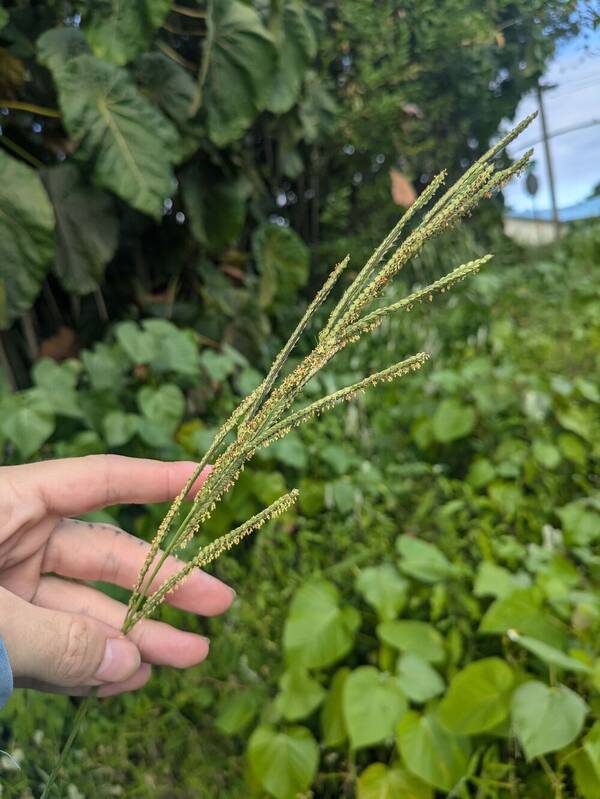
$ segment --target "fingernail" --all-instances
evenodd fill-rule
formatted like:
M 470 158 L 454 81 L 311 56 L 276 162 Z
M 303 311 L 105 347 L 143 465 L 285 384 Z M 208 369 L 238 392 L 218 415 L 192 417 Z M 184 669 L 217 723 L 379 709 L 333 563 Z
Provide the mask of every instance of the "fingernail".
M 141 661 L 139 651 L 135 645 L 123 638 L 109 638 L 106 643 L 104 655 L 101 663 L 94 677 L 100 681 L 111 682 L 126 680 L 139 669 Z

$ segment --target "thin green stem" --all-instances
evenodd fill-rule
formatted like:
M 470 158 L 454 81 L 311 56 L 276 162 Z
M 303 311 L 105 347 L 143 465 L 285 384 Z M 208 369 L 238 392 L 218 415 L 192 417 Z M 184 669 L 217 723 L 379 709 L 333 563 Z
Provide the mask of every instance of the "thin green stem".
M 92 689 L 90 693 L 80 702 L 67 740 L 64 745 L 54 766 L 42 793 L 40 799 L 49 799 L 52 789 L 55 784 L 58 774 L 64 763 L 81 728 L 83 722 L 88 712 L 96 697 L 97 689 Z

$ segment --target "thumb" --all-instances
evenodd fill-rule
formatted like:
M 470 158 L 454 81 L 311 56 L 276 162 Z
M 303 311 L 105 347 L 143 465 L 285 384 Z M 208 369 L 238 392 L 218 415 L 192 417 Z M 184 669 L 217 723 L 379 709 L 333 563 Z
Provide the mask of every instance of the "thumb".
M 5 644 L 16 680 L 34 680 L 65 688 L 85 686 L 93 686 L 125 681 L 139 669 L 141 660 L 137 647 L 117 630 L 91 617 L 40 608 L 29 603 L 5 589 L 0 588 L 0 634 Z

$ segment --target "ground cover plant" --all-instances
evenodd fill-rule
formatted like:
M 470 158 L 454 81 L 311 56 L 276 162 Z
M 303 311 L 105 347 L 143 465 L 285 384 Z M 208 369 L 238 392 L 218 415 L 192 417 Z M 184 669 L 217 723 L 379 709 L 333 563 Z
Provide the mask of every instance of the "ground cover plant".
M 546 661 L 548 650 L 531 651 L 502 632 L 482 630 L 482 620 L 499 601 L 529 590 L 510 623 L 521 637 L 543 641 L 594 670 L 597 657 L 598 588 L 597 424 L 598 283 L 594 269 L 598 256 L 598 232 L 584 229 L 559 249 L 528 259 L 515 251 L 499 257 L 496 268 L 456 288 L 457 299 L 433 318 L 428 304 L 385 325 L 359 355 L 382 367 L 396 338 L 436 354 L 429 367 L 403 383 L 399 393 L 392 383 L 318 422 L 304 428 L 259 454 L 259 469 L 245 470 L 229 502 L 209 522 L 206 541 L 247 518 L 290 486 L 301 485 L 301 515 L 284 517 L 219 565 L 220 575 L 236 583 L 241 599 L 228 619 L 211 623 L 214 649 L 206 666 L 187 676 L 164 670 L 141 696 L 127 696 L 93 711 L 63 777 L 68 796 L 249 796 L 248 780 L 259 797 L 309 783 L 315 797 L 390 796 L 390 786 L 407 784 L 429 796 L 439 776 L 422 769 L 409 777 L 400 739 L 393 745 L 394 734 L 370 744 L 349 740 L 344 707 L 332 700 L 335 671 L 373 668 L 393 675 L 403 660 L 400 676 L 406 703 L 425 717 L 445 703 L 456 674 L 478 661 L 499 657 L 516 676 L 512 690 L 523 681 L 566 685 L 588 704 L 583 729 L 570 728 L 574 741 L 541 755 L 553 773 L 546 771 L 537 754 L 527 761 L 512 725 L 458 736 L 473 754 L 457 785 L 457 795 L 496 797 L 596 796 L 598 759 L 593 744 L 598 695 L 594 674 Z M 159 349 L 148 346 L 143 370 L 118 327 L 111 339 L 78 362 L 50 367 L 71 378 L 73 416 L 53 415 L 54 429 L 32 455 L 75 454 L 112 448 L 133 454 L 197 455 L 206 449 L 211 424 L 227 413 L 258 377 L 243 359 L 227 351 L 193 363 L 216 391 L 209 402 Z M 68 700 L 30 694 L 17 696 L 3 715 L 3 748 L 16 754 L 23 772 L 2 760 L 4 793 L 21 797 L 36 795 L 55 759 Z M 346 650 L 321 655 L 331 663 L 317 667 L 297 661 L 285 617 L 299 614 L 293 596 L 322 582 L 334 584 L 339 595 L 334 620 L 361 615 Z M 263 728 L 257 743 L 272 743 L 274 729 L 284 736 L 277 745 L 289 747 L 300 737 L 303 766 L 299 774 L 263 774 L 250 741 L 248 774 L 241 755 L 253 730 Z M 398 649 L 379 638 L 379 625 L 403 620 L 425 623 L 441 637 L 443 654 Z M 138 398 L 176 380 L 186 390 L 188 414 L 144 416 Z M 443 681 L 443 692 L 426 701 L 410 682 L 410 654 L 429 662 L 429 692 Z M 119 522 L 150 538 L 163 512 L 153 507 L 140 517 L 119 510 Z M 334 390 L 348 383 L 350 351 L 314 391 Z M 373 600 L 373 569 L 388 575 L 392 600 Z M 419 538 L 435 545 L 418 558 L 406 551 L 406 540 Z M 133 418 L 117 445 L 115 407 Z M 326 737 L 323 706 L 338 727 L 338 743 Z M 166 616 L 183 626 L 197 623 L 170 609 Z M 118 374 L 117 397 L 101 380 Z M 26 396 L 6 395 L 4 408 L 16 407 Z M 31 398 L 45 390 L 41 368 Z M 497 702 L 503 714 L 509 703 L 505 694 Z M 539 717 L 538 705 L 529 712 L 530 725 Z M 431 752 L 438 739 L 431 739 L 422 750 Z M 315 742 L 320 758 L 315 774 Z M 117 521 L 116 511 L 102 518 Z

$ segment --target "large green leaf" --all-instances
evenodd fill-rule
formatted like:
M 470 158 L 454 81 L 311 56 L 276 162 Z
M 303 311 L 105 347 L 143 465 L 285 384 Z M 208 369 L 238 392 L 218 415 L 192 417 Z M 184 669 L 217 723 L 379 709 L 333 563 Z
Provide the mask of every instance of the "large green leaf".
M 316 581 L 302 586 L 294 595 L 284 629 L 284 646 L 290 662 L 300 663 L 310 668 L 319 668 L 331 665 L 341 658 L 351 649 L 355 632 L 361 619 L 355 608 L 341 608 L 339 604 L 339 595 L 334 585 L 325 581 Z
M 54 217 L 51 205 L 38 174 L 34 170 L 0 150 L 0 329 L 6 329 L 13 321 L 30 308 L 36 297 L 46 273 L 51 265 L 54 251 Z
M 86 185 L 81 178 L 77 167 L 73 164 L 65 164 L 42 171 L 42 178 L 52 201 L 56 218 L 56 247 L 54 269 L 63 286 L 68 291 L 77 294 L 86 294 L 95 290 L 101 281 L 105 267 L 114 255 L 118 242 L 118 222 L 111 197 L 103 192 Z
M 80 52 L 82 45 L 73 36 L 72 30 L 59 29 L 46 32 L 38 41 L 39 60 L 52 71 L 58 90 L 64 125 L 71 137 L 79 143 L 75 154 L 84 162 L 91 162 L 94 179 L 98 185 L 113 191 L 137 210 L 158 217 L 164 201 L 174 190 L 172 166 L 177 157 L 178 135 L 171 122 L 138 92 L 128 73 L 124 70 L 85 53 L 73 56 L 72 52 Z
M 389 767 L 382 763 L 373 763 L 362 772 L 357 782 L 357 799 L 431 799 L 432 795 L 431 788 L 409 772 L 398 767 Z
M 322 737 L 324 745 L 330 747 L 337 747 L 344 743 L 347 737 L 347 732 L 343 710 L 343 699 L 345 683 L 351 671 L 348 667 L 341 667 L 334 675 L 326 698 L 322 706 L 320 717 Z
M 529 760 L 544 754 L 562 749 L 576 739 L 582 729 L 588 708 L 585 702 L 580 696 L 564 685 L 552 687 L 537 681 L 530 681 L 521 685 L 513 694 L 511 715 L 513 728 Z
M 407 710 L 406 699 L 396 679 L 372 666 L 361 666 L 350 673 L 345 681 L 343 703 L 345 721 L 352 749 L 370 746 L 381 742 L 393 735 L 397 724 Z
M 423 703 L 442 693 L 445 687 L 443 679 L 435 669 L 422 657 L 414 652 L 407 652 L 399 658 L 397 669 L 398 682 L 403 691 L 410 700 L 417 703 Z
M 220 147 L 239 139 L 252 123 L 260 110 L 264 109 L 270 94 L 277 63 L 277 52 L 270 34 L 264 26 L 258 13 L 251 7 L 237 0 L 219 0 L 210 4 L 208 21 L 209 37 L 203 57 L 209 59 L 203 91 L 203 105 L 206 111 L 209 136 L 216 145 Z
M 305 791 L 309 788 L 315 776 L 319 759 L 318 746 L 309 730 L 303 727 L 291 727 L 279 732 L 271 726 L 264 725 L 257 728 L 250 737 L 247 750 L 249 764 L 255 778 L 264 789 L 277 799 L 295 799 L 298 793 Z
M 275 74 L 274 82 L 267 103 L 267 109 L 276 114 L 283 114 L 290 110 L 298 99 L 305 74 L 307 69 L 316 55 L 317 43 L 315 34 L 303 4 L 297 0 L 287 0 L 280 9 L 271 17 L 271 31 L 277 47 L 279 64 Z
M 361 570 L 356 580 L 356 588 L 376 610 L 380 620 L 385 621 L 395 619 L 407 600 L 408 582 L 401 577 L 393 565 L 389 564 L 383 564 L 379 566 L 366 568 Z
M 513 629 L 520 633 L 525 634 L 560 649 L 565 646 L 565 631 L 563 625 L 547 611 L 540 606 L 539 595 L 532 589 L 519 589 L 495 601 L 486 612 L 480 624 L 480 631 L 484 633 L 491 633 L 504 634 Z
M 134 64 L 134 73 L 137 84 L 144 94 L 178 125 L 182 124 L 189 118 L 194 97 L 196 85 L 190 73 L 170 58 L 158 52 L 149 52 L 143 54 Z
M 377 634 L 380 639 L 389 645 L 403 652 L 412 652 L 417 654 L 427 661 L 433 663 L 440 663 L 444 661 L 445 657 L 444 639 L 436 629 L 428 623 L 414 620 L 396 620 L 379 624 L 377 628 Z
M 439 718 L 446 728 L 457 734 L 468 735 L 480 733 L 491 729 L 499 724 L 508 716 L 510 708 L 510 694 L 514 685 L 514 675 L 510 666 L 496 656 L 472 662 L 455 675 L 444 698 L 439 707 Z
M 296 721 L 304 718 L 312 713 L 321 703 L 325 695 L 325 691 L 318 681 L 312 678 L 304 667 L 293 664 L 280 678 L 280 692 L 276 698 L 276 707 L 285 719 L 289 721 Z
M 83 16 L 83 30 L 94 53 L 101 58 L 119 65 L 124 65 L 146 49 L 155 31 L 163 22 L 172 4 L 172 0 L 105 0 L 86 0 Z
M 421 716 L 411 710 L 400 722 L 397 733 L 397 745 L 409 770 L 427 783 L 444 792 L 451 792 L 467 773 L 471 751 L 469 739 L 452 734 L 443 727 L 432 712 Z
M 302 240 L 293 230 L 268 223 L 258 227 L 253 236 L 253 250 L 261 277 L 259 299 L 261 307 L 268 308 L 276 298 L 281 301 L 294 301 L 299 288 L 306 284 L 309 274 L 309 250 Z
M 401 557 L 400 568 L 405 574 L 427 583 L 436 583 L 442 580 L 450 578 L 456 574 L 456 569 L 439 549 L 429 542 L 407 535 L 402 535 L 396 539 L 396 548 Z
M 196 161 L 184 171 L 181 179 L 182 197 L 189 222 L 192 234 L 197 241 L 207 247 L 209 251 L 218 253 L 234 242 L 241 234 L 246 216 L 246 201 L 249 189 L 247 181 L 240 177 L 230 177 L 209 163 L 201 163 Z

